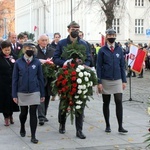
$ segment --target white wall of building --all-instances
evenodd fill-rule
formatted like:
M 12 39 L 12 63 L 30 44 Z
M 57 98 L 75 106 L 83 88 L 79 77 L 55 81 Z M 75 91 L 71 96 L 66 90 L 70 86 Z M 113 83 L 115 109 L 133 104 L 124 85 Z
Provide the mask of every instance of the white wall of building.
M 68 34 L 67 30 L 67 26 L 71 21 L 71 0 L 16 0 L 16 14 L 15 18 L 16 22 L 16 34 L 23 31 L 27 31 L 35 33 L 36 40 L 40 34 L 47 33 L 52 39 L 53 33 L 58 32 L 62 35 L 62 38 L 65 38 Z M 119 6 L 115 9 L 117 10 L 116 18 L 119 18 L 120 22 L 119 29 L 120 27 L 120 32 L 117 36 L 117 40 L 123 43 L 129 38 L 133 40 L 136 43 L 142 43 L 149 42 L 150 38 L 146 37 L 145 33 L 146 29 L 150 28 L 150 21 L 149 19 L 150 15 L 150 11 L 147 11 L 148 7 L 150 7 L 150 3 L 148 0 L 144 0 L 144 6 L 135 6 L 135 0 L 125 0 L 125 7 Z M 101 8 L 98 6 L 94 6 L 91 8 L 88 7 L 87 0 L 77 8 L 76 7 L 79 1 L 80 0 L 72 0 L 73 11 L 72 15 L 73 19 L 80 24 L 80 28 L 84 33 L 85 37 L 84 38 L 89 41 L 95 43 L 100 41 L 101 34 L 105 34 L 106 27 L 105 24 L 105 17 L 99 14 L 94 10 Z M 144 19 L 144 34 L 135 34 L 135 19 Z M 34 26 L 39 28 L 34 32 Z

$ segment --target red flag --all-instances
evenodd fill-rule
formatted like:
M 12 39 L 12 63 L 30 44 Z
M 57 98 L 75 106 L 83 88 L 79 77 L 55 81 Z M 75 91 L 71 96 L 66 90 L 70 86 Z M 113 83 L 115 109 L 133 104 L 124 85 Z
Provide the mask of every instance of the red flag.
M 143 65 L 146 55 L 146 51 L 143 49 L 138 49 L 138 47 L 134 45 L 132 45 L 130 46 L 130 50 L 128 64 L 131 68 L 130 69 L 138 73 L 141 73 L 142 67 L 143 69 Z
M 105 45 L 105 36 L 101 34 L 101 47 Z
M 39 28 L 37 26 L 34 26 L 34 31 L 35 31 Z

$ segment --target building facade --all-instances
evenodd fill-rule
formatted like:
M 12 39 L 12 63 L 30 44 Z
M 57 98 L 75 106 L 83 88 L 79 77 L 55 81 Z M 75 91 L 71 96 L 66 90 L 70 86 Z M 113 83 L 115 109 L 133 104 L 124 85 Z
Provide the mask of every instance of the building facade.
M 79 23 L 81 29 L 84 33 L 85 39 L 92 43 L 100 42 L 101 34 L 105 34 L 106 27 L 105 22 L 105 17 L 102 11 L 100 6 L 96 4 L 90 5 L 88 0 L 84 0 L 78 7 L 80 0 L 25 0 L 27 1 L 21 0 L 15 0 L 15 27 L 16 33 L 27 31 L 35 34 L 35 38 L 37 39 L 39 35 L 44 33 L 48 34 L 50 38 L 53 38 L 53 33 L 58 32 L 61 34 L 62 38 L 64 38 L 68 35 L 67 30 L 67 25 L 73 20 Z M 150 39 L 149 31 L 150 27 L 150 0 L 126 0 L 122 5 L 122 0 L 117 0 L 117 5 L 115 9 L 115 18 L 113 22 L 113 27 L 117 32 L 117 41 L 124 42 L 130 38 L 133 42 L 138 43 L 149 43 Z

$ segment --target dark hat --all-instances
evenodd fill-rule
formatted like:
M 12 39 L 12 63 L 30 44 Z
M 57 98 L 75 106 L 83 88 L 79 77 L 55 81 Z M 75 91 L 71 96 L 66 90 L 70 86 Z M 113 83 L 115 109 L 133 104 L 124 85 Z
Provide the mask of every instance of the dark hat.
M 138 46 L 143 47 L 142 43 L 138 43 Z
M 116 34 L 116 31 L 114 29 L 110 28 L 106 30 L 105 33 L 108 34 Z
M 73 21 L 66 27 L 70 28 L 71 27 L 80 28 L 79 24 L 74 21 Z
M 23 45 L 24 48 L 26 46 L 31 47 L 35 47 L 35 44 L 31 42 L 25 42 Z

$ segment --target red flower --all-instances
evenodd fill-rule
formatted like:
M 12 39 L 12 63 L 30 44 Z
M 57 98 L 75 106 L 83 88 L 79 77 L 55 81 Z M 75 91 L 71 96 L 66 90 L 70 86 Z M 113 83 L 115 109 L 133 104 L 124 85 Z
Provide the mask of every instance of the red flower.
M 57 80 L 59 81 L 63 79 L 64 77 L 61 75 L 60 75 Z
M 68 93 L 72 96 L 73 94 L 74 96 L 74 92 L 71 91 L 71 92 Z
M 76 91 L 76 88 L 72 88 L 72 91 L 70 92 L 76 93 L 77 89 Z
M 70 101 L 69 104 L 71 107 L 73 105 L 73 101 Z
M 69 81 L 66 79 L 65 78 L 62 82 L 63 87 L 65 85 L 67 85 L 65 84 Z
M 67 86 L 65 86 L 66 91 L 70 88 Z
M 62 92 L 65 92 L 67 90 L 64 88 L 62 88 Z
M 69 71 L 68 73 L 68 70 L 65 70 L 64 73 L 66 75 L 68 75 Z
M 76 76 L 73 76 L 71 79 L 72 81 L 76 81 Z
M 72 87 L 76 88 L 74 87 L 77 87 L 77 83 L 73 83 L 72 86 Z
M 75 66 L 75 64 L 71 63 L 71 67 L 74 68 Z
M 72 71 L 71 74 L 73 76 L 75 76 L 77 74 L 76 71 Z

